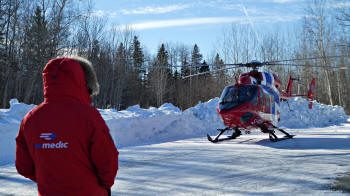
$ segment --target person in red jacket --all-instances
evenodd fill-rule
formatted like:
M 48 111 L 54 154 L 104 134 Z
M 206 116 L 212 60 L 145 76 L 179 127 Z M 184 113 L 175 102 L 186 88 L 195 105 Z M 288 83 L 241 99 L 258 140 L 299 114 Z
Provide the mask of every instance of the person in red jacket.
M 43 71 L 44 97 L 44 102 L 39 105 L 27 114 L 22 121 L 18 135 L 16 139 L 16 168 L 19 174 L 36 182 L 38 187 L 38 194 L 43 196 L 47 195 L 51 196 L 58 195 L 72 195 L 76 196 L 83 195 L 95 196 L 110 195 L 110 189 L 114 183 L 118 168 L 118 152 L 110 135 L 109 130 L 101 116 L 95 108 L 91 106 L 91 96 L 98 94 L 99 87 L 94 69 L 89 61 L 80 57 L 63 57 L 53 59 L 48 62 Z

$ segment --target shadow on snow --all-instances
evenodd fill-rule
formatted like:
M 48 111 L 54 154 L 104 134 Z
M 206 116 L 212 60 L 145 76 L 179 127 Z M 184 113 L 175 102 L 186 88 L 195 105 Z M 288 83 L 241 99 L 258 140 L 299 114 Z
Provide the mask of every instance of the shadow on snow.
M 298 138 L 298 136 L 296 136 L 292 139 L 290 139 L 277 142 L 272 142 L 268 139 L 264 139 L 257 142 L 256 143 L 256 144 L 268 147 L 279 149 L 301 150 L 306 149 L 325 149 L 332 150 L 336 149 L 341 150 L 349 150 L 350 148 L 350 138 Z

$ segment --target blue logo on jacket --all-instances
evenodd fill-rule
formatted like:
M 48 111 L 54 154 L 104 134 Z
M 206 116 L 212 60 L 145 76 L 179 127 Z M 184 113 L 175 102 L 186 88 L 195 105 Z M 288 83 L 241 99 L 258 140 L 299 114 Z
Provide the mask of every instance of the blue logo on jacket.
M 44 143 L 34 144 L 35 149 L 67 149 L 69 144 L 68 142 L 60 141 L 53 142 L 52 140 L 55 140 L 57 137 L 55 133 L 41 133 L 39 137 L 44 140 L 48 141 L 52 141 L 52 144 L 51 142 L 47 143 Z
M 40 134 L 40 138 L 41 138 L 45 140 L 54 140 L 56 138 L 56 134 L 54 133 L 42 133 Z

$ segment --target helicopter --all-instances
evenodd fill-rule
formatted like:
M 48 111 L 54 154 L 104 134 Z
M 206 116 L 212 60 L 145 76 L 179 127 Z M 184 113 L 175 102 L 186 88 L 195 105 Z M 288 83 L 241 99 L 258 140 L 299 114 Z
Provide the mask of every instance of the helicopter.
M 260 129 L 261 132 L 269 134 L 270 141 L 275 142 L 288 139 L 292 139 L 295 135 L 290 134 L 277 126 L 280 119 L 280 103 L 294 97 L 306 97 L 309 101 L 309 109 L 312 109 L 312 104 L 313 102 L 316 84 L 316 80 L 313 76 L 309 84 L 307 93 L 303 94 L 292 94 L 294 80 L 295 81 L 299 79 L 289 76 L 289 78 L 285 90 L 282 89 L 281 81 L 278 76 L 274 73 L 266 71 L 258 71 L 259 67 L 265 66 L 284 65 L 280 62 L 289 61 L 306 60 L 304 59 L 292 59 L 288 60 L 274 61 L 266 62 L 252 61 L 248 63 L 228 64 L 228 68 L 219 69 L 219 71 L 228 69 L 244 67 L 251 68 L 251 71 L 240 74 L 235 84 L 227 86 L 223 89 L 216 109 L 218 114 L 221 118 L 225 126 L 223 129 L 217 129 L 220 133 L 213 138 L 207 133 L 207 139 L 211 142 L 215 143 L 227 140 L 235 139 L 241 135 L 242 135 L 242 130 L 249 134 L 251 129 Z M 185 78 L 206 74 L 209 72 L 204 72 L 202 73 L 182 77 Z M 222 137 L 223 133 L 232 131 L 232 134 L 228 136 Z M 283 137 L 278 137 L 276 134 L 277 131 L 283 134 Z M 298 64 L 288 64 L 294 66 L 302 66 Z M 319 59 L 317 58 L 306 58 L 309 59 Z M 331 58 L 335 58 L 338 56 L 330 57 Z M 311 66 L 314 67 L 322 67 L 320 66 Z

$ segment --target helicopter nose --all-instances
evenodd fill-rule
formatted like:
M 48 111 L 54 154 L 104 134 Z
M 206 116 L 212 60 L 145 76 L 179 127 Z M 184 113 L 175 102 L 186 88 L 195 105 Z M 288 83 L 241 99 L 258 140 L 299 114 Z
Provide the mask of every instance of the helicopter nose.
M 232 127 L 233 126 L 243 126 L 243 127 L 248 123 L 254 118 L 254 114 L 250 112 L 235 111 L 232 111 L 228 112 L 219 112 L 220 115 L 225 125 L 228 126 Z
M 250 112 L 248 112 L 244 113 L 240 118 L 240 121 L 243 123 L 247 123 L 254 115 Z

